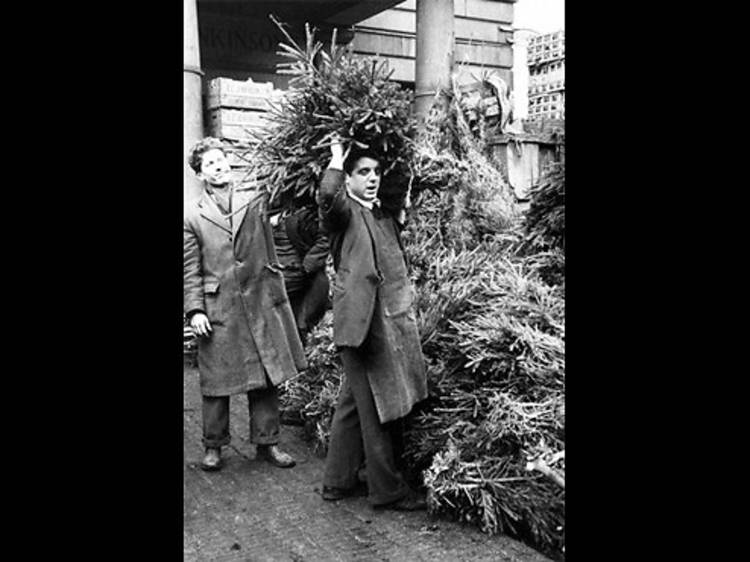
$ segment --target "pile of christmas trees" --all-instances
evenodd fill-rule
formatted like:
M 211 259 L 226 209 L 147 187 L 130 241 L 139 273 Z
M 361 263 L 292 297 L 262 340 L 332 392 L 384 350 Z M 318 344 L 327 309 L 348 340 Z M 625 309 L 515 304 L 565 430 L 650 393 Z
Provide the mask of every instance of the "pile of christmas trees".
M 406 454 L 413 468 L 424 470 L 424 482 L 430 494 L 432 510 L 476 524 L 488 532 L 506 532 L 523 538 L 553 556 L 561 555 L 563 546 L 564 506 L 564 299 L 563 286 L 548 284 L 544 279 L 552 249 L 538 255 L 528 243 L 523 223 L 492 235 L 486 233 L 480 238 L 447 234 L 451 224 L 439 219 L 446 209 L 436 205 L 435 211 L 422 207 L 414 211 L 407 247 L 416 276 L 420 325 L 424 353 L 429 363 L 430 397 L 409 420 Z M 501 222 L 491 215 L 487 222 Z M 528 469 L 538 465 L 543 471 Z
M 564 316 L 564 167 L 555 167 L 534 192 L 530 213 L 525 217 L 517 211 L 512 192 L 487 154 L 486 146 L 469 129 L 455 100 L 435 113 L 424 134 L 417 135 L 409 110 L 409 95 L 389 80 L 385 66 L 354 58 L 334 44 L 327 52 L 309 33 L 306 46 L 290 43 L 282 48 L 292 61 L 286 69 L 296 74 L 290 93 L 278 109 L 269 131 L 262 137 L 251 160 L 258 163 L 257 175 L 281 205 L 295 206 L 312 201 L 322 171 L 329 159 L 328 141 L 332 133 L 377 149 L 385 162 L 383 184 L 394 208 L 403 203 L 410 188 L 412 205 L 403 238 L 418 296 L 416 303 L 423 349 L 427 363 L 430 397 L 406 419 L 406 459 L 414 477 L 427 488 L 431 511 L 475 524 L 490 533 L 503 532 L 519 536 L 554 558 L 563 558 L 565 389 Z M 342 371 L 333 343 L 330 311 L 308 341 L 309 370 L 284 385 L 283 405 L 306 424 L 319 449 L 325 450 Z

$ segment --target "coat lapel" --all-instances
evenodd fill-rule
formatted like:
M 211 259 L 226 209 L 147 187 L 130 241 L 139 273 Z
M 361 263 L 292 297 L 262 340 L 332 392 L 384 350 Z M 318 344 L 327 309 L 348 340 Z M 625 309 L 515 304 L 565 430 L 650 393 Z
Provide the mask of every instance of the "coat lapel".
M 233 204 L 232 205 L 233 209 L 232 224 L 232 234 L 233 240 L 235 239 L 240 226 L 247 212 L 249 206 L 252 206 L 253 200 L 252 202 L 253 196 L 258 194 L 257 191 L 250 189 L 237 189 L 234 194 Z
M 231 233 L 227 219 L 222 215 L 217 206 L 205 190 L 204 191 L 198 203 L 201 216 L 210 222 L 229 233 Z

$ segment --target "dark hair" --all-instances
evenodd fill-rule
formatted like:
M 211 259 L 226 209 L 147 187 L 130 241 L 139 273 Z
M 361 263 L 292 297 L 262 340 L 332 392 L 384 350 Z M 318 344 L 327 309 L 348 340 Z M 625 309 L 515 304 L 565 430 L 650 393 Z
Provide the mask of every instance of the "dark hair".
M 361 149 L 353 148 L 344 163 L 344 171 L 350 176 L 357 162 L 362 158 L 370 158 L 381 163 L 381 159 L 379 155 L 372 151 L 365 149 Z
M 201 173 L 202 159 L 203 154 L 209 150 L 218 149 L 226 154 L 223 143 L 218 138 L 210 137 L 206 137 L 195 144 L 190 150 L 188 156 L 188 162 L 191 168 L 197 173 Z

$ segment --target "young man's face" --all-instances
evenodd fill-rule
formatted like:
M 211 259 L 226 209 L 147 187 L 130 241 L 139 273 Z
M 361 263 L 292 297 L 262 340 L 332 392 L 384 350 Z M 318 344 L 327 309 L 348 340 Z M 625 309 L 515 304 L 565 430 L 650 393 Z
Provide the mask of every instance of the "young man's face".
M 207 182 L 213 186 L 223 186 L 229 182 L 229 175 L 230 167 L 229 162 L 222 150 L 217 148 L 206 151 L 202 156 L 201 172 L 198 175 L 199 179 Z
M 351 174 L 347 176 L 348 187 L 354 195 L 364 200 L 369 201 L 374 200 L 377 196 L 381 178 L 381 172 L 380 165 L 378 161 L 368 157 L 362 157 L 357 160 Z

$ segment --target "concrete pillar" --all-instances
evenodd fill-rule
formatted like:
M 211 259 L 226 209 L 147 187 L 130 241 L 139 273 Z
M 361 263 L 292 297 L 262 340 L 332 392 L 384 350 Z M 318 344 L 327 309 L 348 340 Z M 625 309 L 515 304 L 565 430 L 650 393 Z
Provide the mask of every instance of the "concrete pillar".
M 200 62 L 200 55 L 197 10 L 197 0 L 184 0 L 184 134 L 183 163 L 184 169 L 184 197 L 186 201 L 200 193 L 201 185 L 194 173 L 187 163 L 187 152 L 192 145 L 203 137 L 202 80 L 202 73 Z
M 441 88 L 449 88 L 453 67 L 455 43 L 454 32 L 454 0 L 416 0 L 416 61 L 415 84 L 415 113 L 418 118 L 426 116 L 433 102 L 436 92 Z

